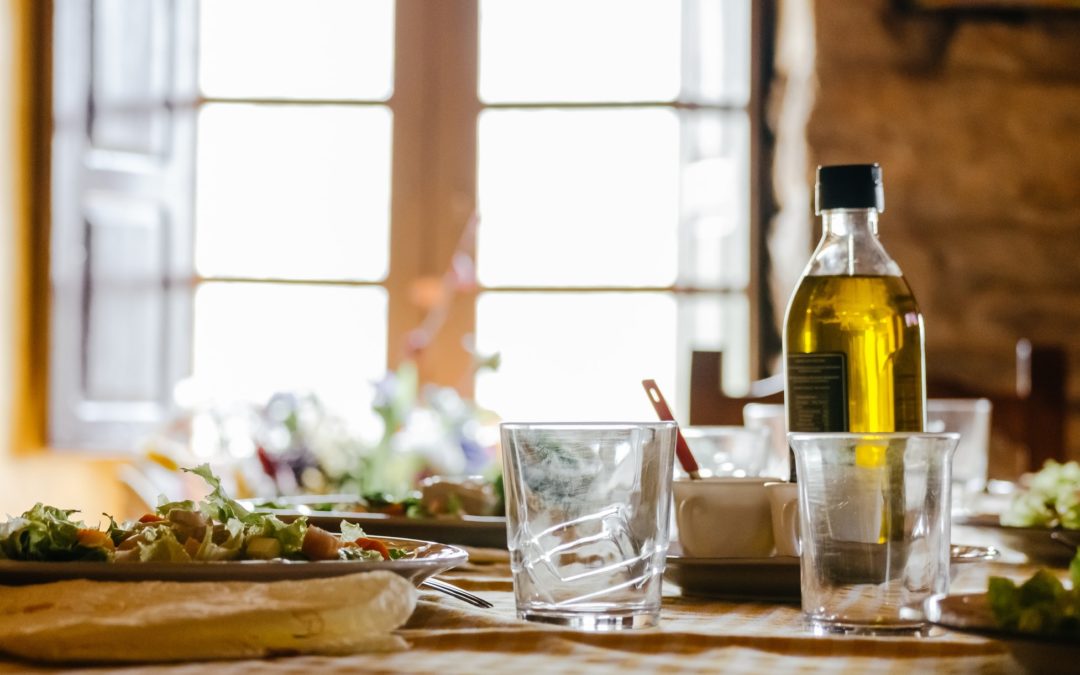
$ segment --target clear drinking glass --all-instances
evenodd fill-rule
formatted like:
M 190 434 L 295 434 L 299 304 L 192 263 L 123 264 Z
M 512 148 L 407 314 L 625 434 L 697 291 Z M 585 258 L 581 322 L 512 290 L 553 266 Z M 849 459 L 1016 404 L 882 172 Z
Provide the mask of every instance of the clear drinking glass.
M 791 473 L 791 457 L 787 439 L 787 418 L 784 403 L 773 404 L 767 403 L 749 403 L 743 407 L 743 417 L 744 425 L 749 428 L 767 428 L 770 436 L 770 452 L 764 475 L 777 476 L 787 480 Z
M 955 432 L 961 435 L 953 460 L 952 479 L 953 483 L 952 504 L 953 510 L 959 512 L 969 511 L 978 494 L 987 486 L 992 407 L 991 401 L 984 398 L 966 399 L 927 399 L 927 432 Z
M 768 475 L 770 452 L 770 432 L 766 429 L 735 426 L 687 426 L 682 428 L 682 433 L 700 468 L 702 477 L 751 477 Z M 678 467 L 675 472 L 678 478 L 686 475 Z
M 652 423 L 505 423 L 501 425 L 509 545 L 517 611 L 520 618 L 591 630 L 614 630 L 657 625 L 661 601 L 661 584 L 669 538 L 669 523 L 676 426 L 674 422 Z
M 922 602 L 932 594 L 947 592 L 949 582 L 951 457 L 960 436 L 954 433 L 791 433 L 788 437 L 795 454 L 799 484 L 801 545 L 802 549 L 801 584 L 803 612 L 816 632 L 888 633 L 918 631 L 925 623 L 921 613 Z

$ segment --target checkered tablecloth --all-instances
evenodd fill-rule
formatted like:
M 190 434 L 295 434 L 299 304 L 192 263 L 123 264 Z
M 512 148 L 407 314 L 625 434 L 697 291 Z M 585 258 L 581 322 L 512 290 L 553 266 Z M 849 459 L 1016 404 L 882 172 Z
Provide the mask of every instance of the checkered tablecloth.
M 180 674 L 197 673 L 334 673 L 357 672 L 388 673 L 578 673 L 689 672 L 738 674 L 819 672 L 840 673 L 1012 673 L 1021 671 L 1002 642 L 939 630 L 934 636 L 915 638 L 817 637 L 806 632 L 798 606 L 785 604 L 741 603 L 683 597 L 677 587 L 667 583 L 660 628 L 612 633 L 585 633 L 521 622 L 515 616 L 511 581 L 505 552 L 474 550 L 470 563 L 442 577 L 495 603 L 494 609 L 478 609 L 438 593 L 423 591 L 414 615 L 399 634 L 407 640 L 411 649 L 392 653 L 337 656 L 296 656 L 254 661 L 194 663 L 64 671 Z M 12 662 L 0 662 L 0 672 L 59 672 Z M 974 590 L 985 589 L 985 575 L 1002 572 L 980 564 L 977 576 L 965 582 Z

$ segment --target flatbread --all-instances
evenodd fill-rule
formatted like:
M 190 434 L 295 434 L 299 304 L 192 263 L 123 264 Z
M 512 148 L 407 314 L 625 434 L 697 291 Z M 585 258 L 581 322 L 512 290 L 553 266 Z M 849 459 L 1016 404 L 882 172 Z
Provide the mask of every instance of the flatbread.
M 78 580 L 19 587 L 0 587 L 0 650 L 30 660 L 61 662 L 102 662 L 167 661 L 248 658 L 297 653 L 344 653 L 404 649 L 408 644 L 390 632 L 405 623 L 416 605 L 417 592 L 409 582 L 392 572 L 376 571 L 337 577 L 273 582 L 102 582 Z

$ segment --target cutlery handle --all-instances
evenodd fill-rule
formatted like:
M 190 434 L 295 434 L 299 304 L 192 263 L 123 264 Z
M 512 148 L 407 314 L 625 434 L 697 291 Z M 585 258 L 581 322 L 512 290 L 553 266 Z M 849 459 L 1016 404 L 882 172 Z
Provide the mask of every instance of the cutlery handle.
M 430 577 L 421 582 L 422 585 L 481 608 L 493 608 L 494 605 L 488 601 L 472 593 L 444 581 Z
M 682 468 L 693 479 L 700 479 L 699 467 L 690 450 L 680 430 L 676 426 L 676 454 Z M 642 380 L 643 386 L 657 414 L 662 421 L 676 421 L 669 407 L 654 380 Z

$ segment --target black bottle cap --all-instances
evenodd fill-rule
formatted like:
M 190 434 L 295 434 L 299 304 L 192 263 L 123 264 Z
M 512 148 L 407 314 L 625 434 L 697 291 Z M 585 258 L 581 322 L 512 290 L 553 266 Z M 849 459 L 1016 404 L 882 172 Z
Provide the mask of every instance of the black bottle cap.
M 880 212 L 884 212 L 884 196 L 881 167 L 876 164 L 860 164 L 819 166 L 817 170 L 817 180 L 815 188 L 816 213 L 831 209 L 857 209 L 874 208 Z

